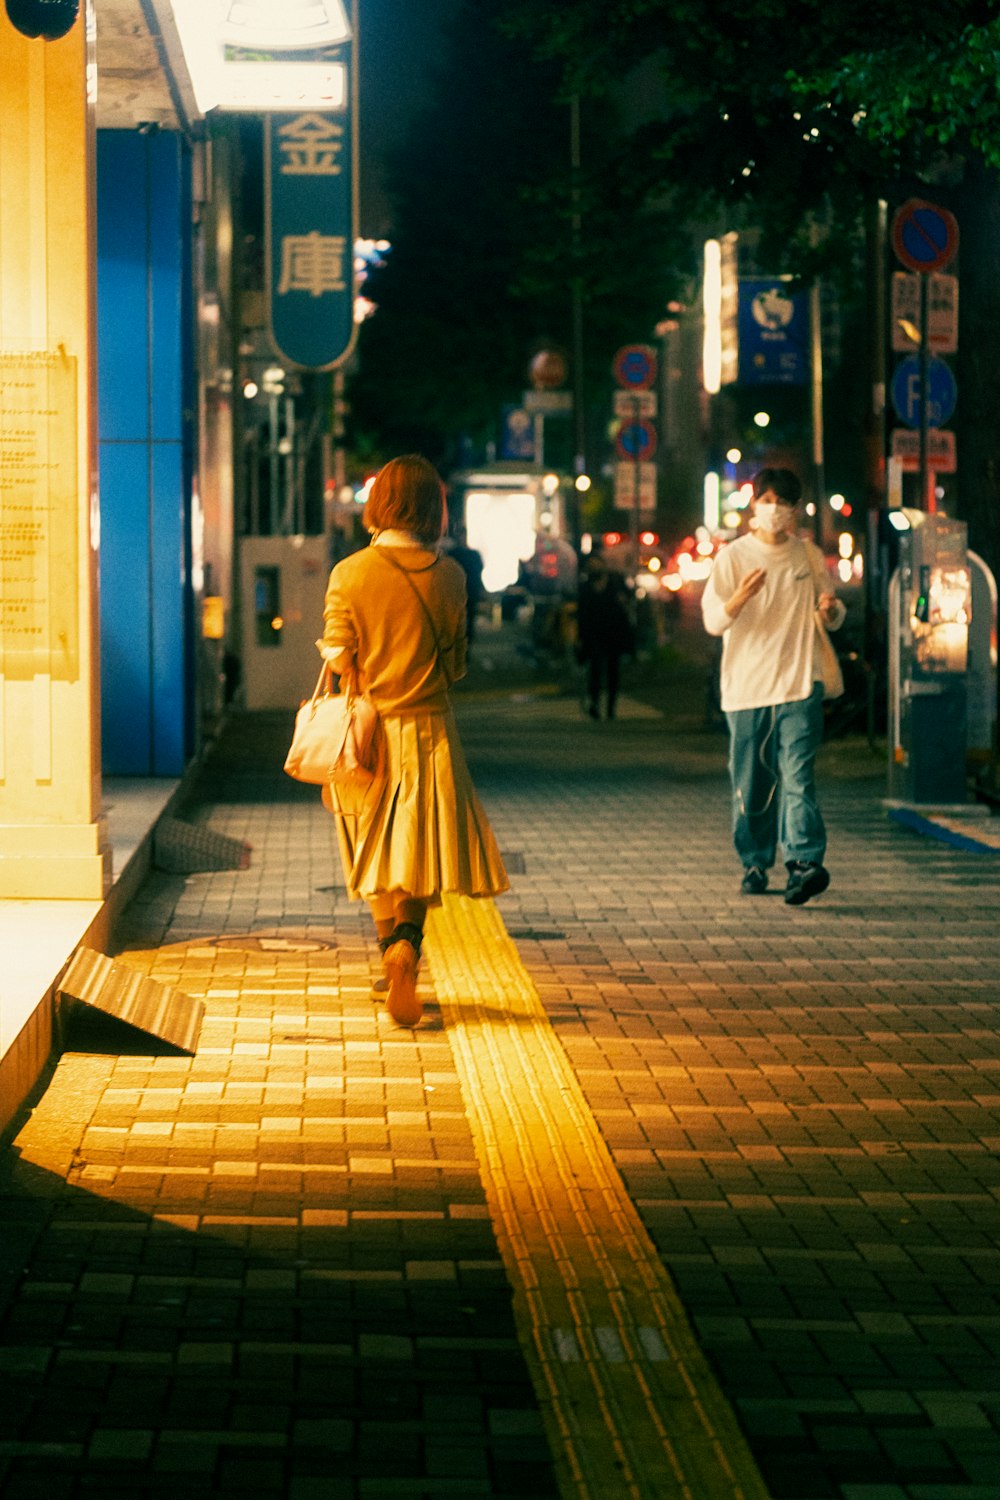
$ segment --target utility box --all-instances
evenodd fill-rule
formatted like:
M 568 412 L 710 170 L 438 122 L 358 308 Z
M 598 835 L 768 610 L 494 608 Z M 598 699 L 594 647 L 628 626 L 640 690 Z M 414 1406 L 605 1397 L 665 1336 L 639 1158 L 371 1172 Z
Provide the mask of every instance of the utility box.
M 889 799 L 915 805 L 956 806 L 967 802 L 967 680 L 972 602 L 972 581 L 965 523 L 939 515 L 907 510 L 910 528 L 901 533 L 899 566 L 890 589 L 890 722 Z
M 325 592 L 329 574 L 327 540 L 322 536 L 294 536 L 272 537 L 247 536 L 240 543 L 242 664 L 246 707 L 251 710 L 295 709 L 312 694 L 322 661 L 314 643 L 322 635 Z

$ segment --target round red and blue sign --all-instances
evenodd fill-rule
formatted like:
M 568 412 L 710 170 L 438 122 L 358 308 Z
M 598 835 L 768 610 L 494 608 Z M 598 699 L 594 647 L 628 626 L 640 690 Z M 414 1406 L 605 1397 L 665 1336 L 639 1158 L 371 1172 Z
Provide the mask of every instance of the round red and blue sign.
M 638 420 L 623 425 L 618 432 L 616 440 L 616 447 L 619 458 L 639 461 L 649 461 L 656 451 L 657 439 L 655 427 L 649 422 Z
M 638 390 L 651 388 L 656 380 L 657 366 L 656 350 L 648 345 L 632 345 L 620 348 L 615 355 L 612 368 L 615 380 L 621 388 Z
M 892 223 L 892 240 L 895 253 L 900 262 L 913 271 L 929 273 L 940 269 L 952 260 L 958 247 L 959 233 L 957 221 L 952 213 L 934 204 L 915 198 L 906 201 L 895 213 Z

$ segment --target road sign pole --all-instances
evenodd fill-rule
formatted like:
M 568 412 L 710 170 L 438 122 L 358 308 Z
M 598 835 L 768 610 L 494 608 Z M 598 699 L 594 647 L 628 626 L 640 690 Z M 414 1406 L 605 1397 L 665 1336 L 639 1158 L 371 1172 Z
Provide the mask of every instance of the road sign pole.
M 633 519 L 634 541 L 634 578 L 638 575 L 640 563 L 641 497 L 641 472 L 642 450 L 638 437 L 635 444 L 634 467 L 634 514 Z M 634 400 L 633 420 L 637 428 L 640 418 L 641 401 L 637 395 Z
M 928 445 L 929 414 L 928 274 L 922 271 L 919 275 L 920 286 L 919 357 L 919 465 L 919 507 L 929 513 L 935 509 L 935 497 L 929 491 Z

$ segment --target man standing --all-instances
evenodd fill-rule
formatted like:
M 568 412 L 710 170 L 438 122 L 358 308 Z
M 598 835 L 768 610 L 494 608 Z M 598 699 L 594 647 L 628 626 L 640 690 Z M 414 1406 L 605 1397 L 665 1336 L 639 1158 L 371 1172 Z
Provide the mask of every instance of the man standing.
M 845 608 L 828 587 L 822 555 L 814 544 L 798 536 L 801 483 L 788 468 L 767 467 L 754 476 L 750 532 L 726 546 L 717 557 L 702 599 L 703 620 L 709 634 L 723 637 L 720 702 L 729 726 L 734 843 L 744 869 L 741 891 L 751 896 L 765 892 L 779 839 L 788 873 L 784 899 L 790 905 L 802 904 L 827 889 L 830 877 L 824 865 L 826 833 L 816 796 L 814 764 L 822 736 L 824 690 L 819 623 L 836 630 L 844 620 Z

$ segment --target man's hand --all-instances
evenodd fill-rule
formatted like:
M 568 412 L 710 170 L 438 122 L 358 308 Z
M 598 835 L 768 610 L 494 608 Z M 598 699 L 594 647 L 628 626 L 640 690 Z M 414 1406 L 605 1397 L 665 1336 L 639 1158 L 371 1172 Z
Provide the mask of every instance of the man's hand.
M 817 603 L 818 610 L 825 624 L 829 625 L 831 617 L 835 615 L 837 602 L 836 595 L 831 592 L 825 591 L 819 595 Z
M 733 620 L 737 617 L 749 599 L 755 595 L 763 588 L 766 572 L 763 568 L 756 568 L 745 574 L 725 605 L 726 612 Z

